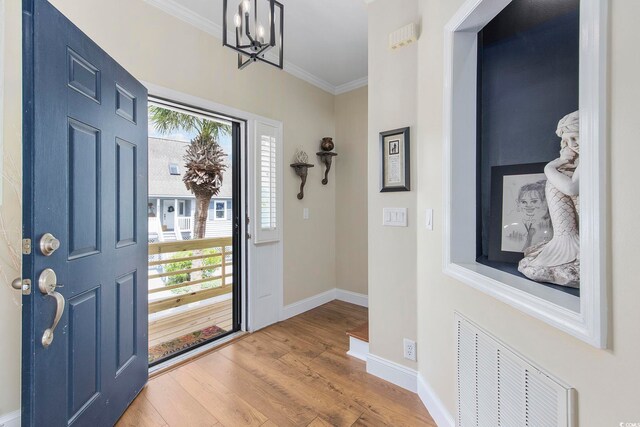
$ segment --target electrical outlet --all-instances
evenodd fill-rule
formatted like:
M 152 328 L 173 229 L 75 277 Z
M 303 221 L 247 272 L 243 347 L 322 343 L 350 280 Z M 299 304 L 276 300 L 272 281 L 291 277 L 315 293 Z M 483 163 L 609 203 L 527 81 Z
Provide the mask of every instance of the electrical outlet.
M 417 351 L 416 342 L 405 338 L 403 341 L 404 347 L 404 358 L 408 359 L 409 360 L 416 361 L 417 359 Z

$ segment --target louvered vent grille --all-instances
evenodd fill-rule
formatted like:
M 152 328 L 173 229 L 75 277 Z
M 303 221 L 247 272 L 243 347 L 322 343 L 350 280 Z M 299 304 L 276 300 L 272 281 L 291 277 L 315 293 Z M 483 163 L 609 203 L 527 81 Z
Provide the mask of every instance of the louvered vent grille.
M 456 317 L 457 335 L 457 377 L 458 403 L 457 426 L 464 427 L 574 427 L 573 406 L 574 390 L 566 386 L 542 371 L 457 313 Z

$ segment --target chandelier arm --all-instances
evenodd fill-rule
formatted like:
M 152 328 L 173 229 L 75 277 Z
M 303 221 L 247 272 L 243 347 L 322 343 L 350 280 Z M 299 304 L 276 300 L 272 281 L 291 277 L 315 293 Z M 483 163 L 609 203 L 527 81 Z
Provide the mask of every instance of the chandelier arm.
M 246 24 L 245 33 L 248 38 L 253 44 L 255 41 L 251 35 L 250 33 L 249 22 L 249 13 L 245 13 L 245 18 Z
M 239 54 L 249 57 L 253 56 L 253 53 L 247 52 L 235 46 L 231 45 L 227 45 L 227 46 L 235 51 Z
M 257 0 L 254 0 L 254 28 L 256 32 L 256 36 L 259 37 L 258 30 L 258 17 Z
M 249 65 L 254 62 L 256 62 L 256 58 L 252 56 L 252 57 L 243 63 L 241 58 L 243 57 L 240 55 L 238 55 L 238 69 L 241 70 L 245 68 Z
M 274 0 L 270 0 L 270 29 L 271 35 L 269 44 L 272 46 L 276 46 L 275 29 L 275 4 Z
M 262 48 L 257 52 L 254 54 L 257 56 L 261 55 L 267 52 L 268 51 L 272 48 L 272 46 L 267 44 L 268 45 L 262 45 Z

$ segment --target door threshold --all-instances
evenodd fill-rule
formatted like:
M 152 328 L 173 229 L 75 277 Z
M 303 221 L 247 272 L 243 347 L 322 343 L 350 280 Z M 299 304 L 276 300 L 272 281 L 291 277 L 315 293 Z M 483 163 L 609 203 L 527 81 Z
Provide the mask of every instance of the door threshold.
M 205 345 L 195 348 L 192 350 L 149 368 L 149 379 L 175 369 L 185 364 L 195 360 L 209 353 L 227 345 L 243 337 L 249 333 L 242 330 L 232 334 L 231 334 Z

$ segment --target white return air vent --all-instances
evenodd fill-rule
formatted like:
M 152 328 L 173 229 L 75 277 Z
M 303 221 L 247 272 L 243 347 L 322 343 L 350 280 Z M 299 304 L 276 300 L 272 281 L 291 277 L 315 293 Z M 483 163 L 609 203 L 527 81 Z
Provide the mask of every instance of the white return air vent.
M 577 418 L 574 414 L 575 390 L 565 385 L 547 373 L 542 371 L 456 312 L 457 344 L 457 427 L 575 427 Z

